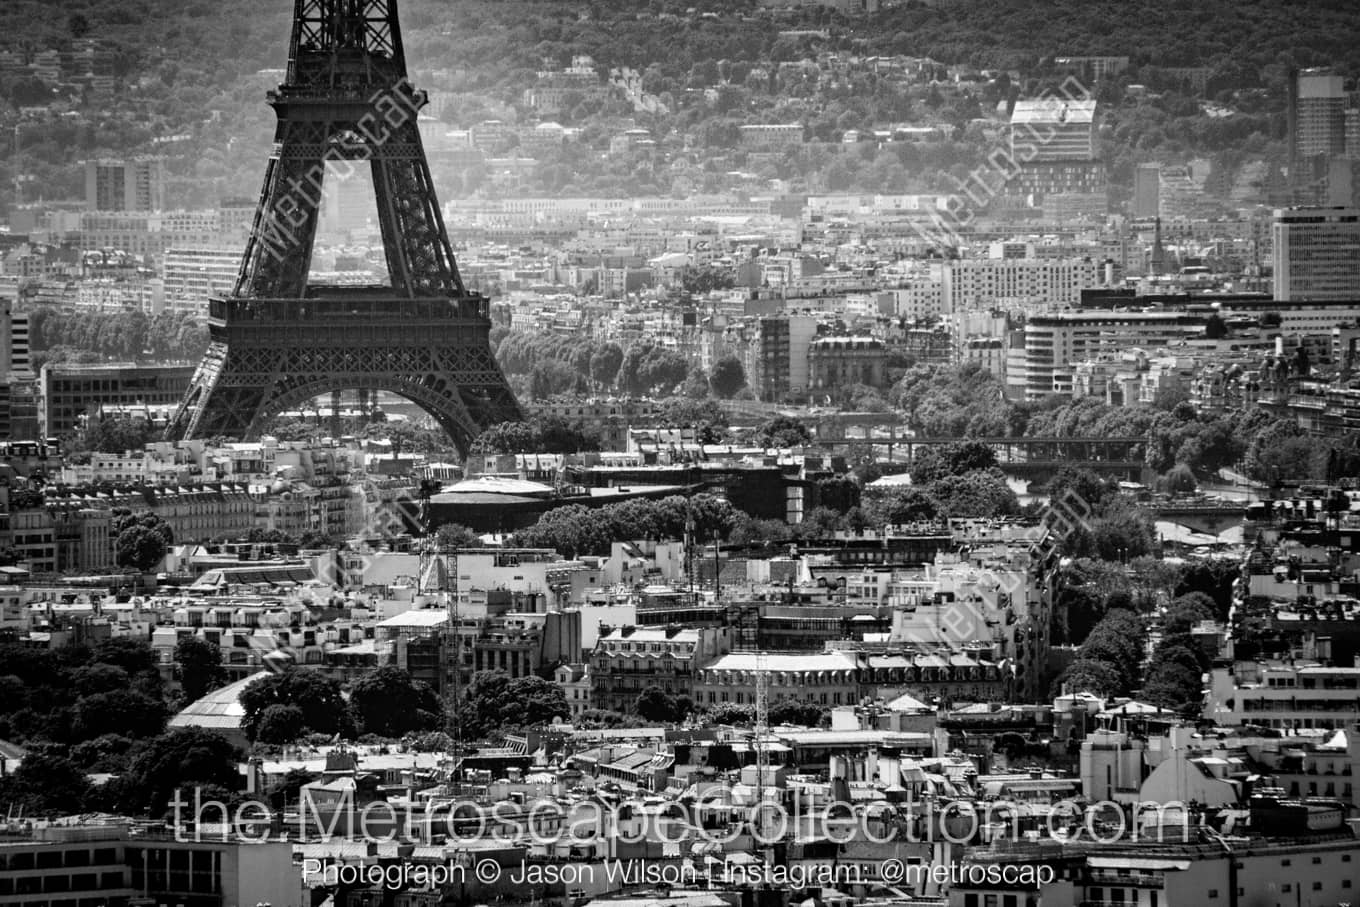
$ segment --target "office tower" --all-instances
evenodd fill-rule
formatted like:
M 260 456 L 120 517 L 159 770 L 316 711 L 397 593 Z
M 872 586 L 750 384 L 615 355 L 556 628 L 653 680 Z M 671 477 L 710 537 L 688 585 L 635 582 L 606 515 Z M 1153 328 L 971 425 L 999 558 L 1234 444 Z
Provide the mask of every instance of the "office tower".
M 1145 163 L 1138 166 L 1135 172 L 1135 180 L 1132 217 L 1139 219 L 1160 217 L 1160 189 L 1161 167 L 1156 163 Z
M 1107 209 L 1107 188 L 1105 167 L 1098 159 L 1095 130 L 1097 102 L 1093 99 L 1051 97 L 1017 101 L 1011 117 L 1011 154 L 1018 169 L 1003 190 L 1009 205 L 1032 209 L 1041 207 L 1046 218 L 1061 221 L 1077 218 L 1103 219 Z
M 14 313 L 12 300 L 0 300 L 0 440 L 29 440 L 37 438 L 37 395 L 35 377 L 32 372 L 29 345 L 29 315 Z
M 31 365 L 29 343 L 29 315 L 13 312 L 13 303 L 9 300 L 0 300 L 0 376 L 6 375 L 12 372 L 31 372 Z
M 1291 92 L 1289 117 L 1292 129 L 1293 153 L 1300 159 L 1321 155 L 1340 155 L 1346 153 L 1345 136 L 1345 119 L 1346 97 L 1343 78 L 1328 69 L 1310 69 L 1297 72 Z
M 145 212 L 162 210 L 164 206 L 165 167 L 163 158 L 144 156 L 129 160 L 114 160 L 106 159 L 86 161 L 86 209 L 92 211 L 132 211 Z
M 1299 301 L 1360 300 L 1360 210 L 1352 208 L 1291 208 L 1276 210 L 1273 231 L 1274 300 L 1282 302 Z

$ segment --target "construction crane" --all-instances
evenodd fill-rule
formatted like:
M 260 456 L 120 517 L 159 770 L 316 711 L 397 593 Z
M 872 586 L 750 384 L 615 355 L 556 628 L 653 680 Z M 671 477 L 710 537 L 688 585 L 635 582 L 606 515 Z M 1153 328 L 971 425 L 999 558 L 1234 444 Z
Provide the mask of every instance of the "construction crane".
M 768 752 L 766 746 L 766 738 L 769 732 L 768 671 L 767 656 L 762 652 L 756 652 L 756 707 L 753 745 L 756 757 L 755 810 L 753 817 L 753 836 L 758 839 L 762 838 L 764 827 L 765 797 L 765 785 L 768 766 Z

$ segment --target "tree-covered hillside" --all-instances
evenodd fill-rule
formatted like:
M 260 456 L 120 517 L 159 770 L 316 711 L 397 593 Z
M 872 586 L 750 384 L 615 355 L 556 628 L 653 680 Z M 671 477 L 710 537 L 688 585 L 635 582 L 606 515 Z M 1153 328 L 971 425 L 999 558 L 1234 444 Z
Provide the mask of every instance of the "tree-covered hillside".
M 535 153 L 541 165 L 519 190 L 545 193 L 710 191 L 724 187 L 723 174 L 743 169 L 806 189 L 930 189 L 942 169 L 967 169 L 985 153 L 988 138 L 977 124 L 1004 120 L 1007 102 L 1056 82 L 1055 55 L 1122 55 L 1132 64 L 1121 80 L 1157 86 L 1160 69 L 1206 66 L 1209 86 L 1203 98 L 1168 89 L 1136 102 L 1117 83 L 1098 86 L 1105 113 L 1102 139 L 1116 185 L 1127 180 L 1136 159 L 1230 155 L 1215 166 L 1236 167 L 1234 155 L 1279 160 L 1285 75 L 1293 66 L 1334 65 L 1351 78 L 1360 72 L 1360 5 L 1348 0 L 1241 0 L 950 0 L 927 4 L 911 0 L 870 16 L 848 18 L 823 8 L 771 14 L 748 0 L 561 0 L 407 0 L 401 5 L 407 53 L 416 81 L 441 99 L 437 113 L 450 127 L 465 128 L 487 118 L 528 125 L 540 118 L 523 100 L 541 71 L 562 69 L 578 55 L 591 56 L 602 79 L 615 67 L 633 68 L 658 106 L 644 111 L 614 91 L 572 99 L 548 118 L 582 130 L 579 141 L 561 150 Z M 255 194 L 274 119 L 263 100 L 285 61 L 292 3 L 283 0 L 8 0 L 0 5 L 0 48 L 21 65 L 48 51 L 70 52 L 82 41 L 96 41 L 102 70 L 117 80 L 112 98 L 50 86 L 13 68 L 0 68 L 0 126 L 8 135 L 22 108 L 57 101 L 52 115 L 22 121 L 22 170 L 34 177 L 27 198 L 78 198 L 83 190 L 79 160 L 103 154 L 159 153 L 169 157 L 173 204 L 211 205 L 223 196 Z M 836 157 L 833 148 L 848 130 L 868 130 L 896 123 L 940 123 L 955 130 L 954 140 Z M 736 147 L 737 126 L 755 122 L 800 122 L 813 146 L 787 158 L 750 164 Z M 780 66 L 829 52 L 841 58 L 898 55 L 929 58 L 940 65 L 906 82 L 868 68 Z M 649 130 L 663 154 L 605 157 L 611 136 L 634 125 Z M 440 179 L 445 196 L 497 190 L 475 166 Z M 11 141 L 0 148 L 0 178 L 8 186 L 15 170 Z M 949 66 L 969 66 L 987 75 L 947 73 Z

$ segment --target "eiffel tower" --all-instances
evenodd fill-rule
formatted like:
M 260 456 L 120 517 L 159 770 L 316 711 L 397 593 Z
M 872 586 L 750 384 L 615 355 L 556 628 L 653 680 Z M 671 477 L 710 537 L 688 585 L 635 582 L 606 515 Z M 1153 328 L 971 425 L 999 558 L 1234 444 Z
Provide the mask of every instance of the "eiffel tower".
M 322 395 L 348 390 L 395 393 L 420 407 L 435 419 L 465 456 L 472 440 L 489 425 L 521 418 L 520 409 L 489 347 L 489 299 L 464 287 L 443 223 L 417 125 L 418 113 L 428 99 L 409 84 L 398 22 L 397 0 L 296 0 L 286 81 L 267 97 L 277 116 L 275 146 L 233 293 L 209 302 L 210 345 L 168 430 L 168 437 L 257 437 L 267 419 Z M 318 285 L 308 280 L 327 165 L 340 169 L 370 166 L 390 285 L 366 287 Z

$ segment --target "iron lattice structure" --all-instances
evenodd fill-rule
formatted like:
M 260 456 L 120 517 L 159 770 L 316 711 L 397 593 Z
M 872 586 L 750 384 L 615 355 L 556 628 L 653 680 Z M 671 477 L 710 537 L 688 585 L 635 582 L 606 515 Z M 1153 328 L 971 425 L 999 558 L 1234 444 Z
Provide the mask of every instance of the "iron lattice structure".
M 257 437 L 265 420 L 318 396 L 345 390 L 389 391 L 412 401 L 434 417 L 464 455 L 475 436 L 494 423 L 522 418 L 518 405 L 489 347 L 489 300 L 467 289 L 460 277 L 435 194 L 418 127 L 418 113 L 427 99 L 408 82 L 395 0 L 296 0 L 286 81 L 267 97 L 278 118 L 275 145 L 233 294 L 209 300 L 210 345 L 169 428 L 170 437 Z M 340 287 L 308 283 L 327 164 L 335 168 L 370 167 L 390 284 L 376 287 Z

